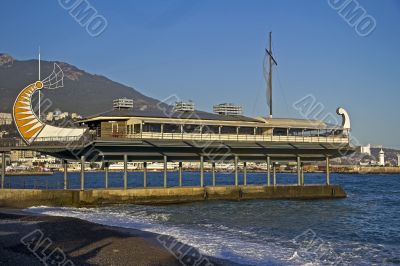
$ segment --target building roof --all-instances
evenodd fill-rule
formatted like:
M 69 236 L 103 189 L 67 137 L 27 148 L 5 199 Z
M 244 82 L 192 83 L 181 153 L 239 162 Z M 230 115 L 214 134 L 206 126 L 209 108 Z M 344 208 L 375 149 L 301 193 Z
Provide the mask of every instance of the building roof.
M 261 122 L 257 119 L 239 115 L 235 116 L 228 116 L 215 114 L 202 111 L 184 112 L 181 111 L 165 110 L 165 112 L 162 110 L 139 110 L 131 109 L 129 110 L 114 110 L 91 116 L 87 117 L 82 120 L 83 121 L 98 120 L 95 118 L 104 117 L 144 117 L 161 118 L 184 119 L 207 120 L 230 121 L 253 122 Z
M 83 119 L 79 122 L 84 122 L 106 120 L 122 120 L 132 118 L 139 118 L 143 120 L 150 119 L 157 121 L 162 121 L 163 119 L 180 120 L 195 120 L 204 121 L 206 120 L 214 122 L 221 121 L 231 124 L 255 124 L 255 126 L 263 126 L 289 128 L 325 129 L 341 128 L 334 125 L 329 125 L 322 121 L 316 120 L 295 119 L 281 118 L 265 118 L 261 117 L 253 118 L 240 115 L 231 116 L 215 114 L 202 111 L 187 112 L 177 111 L 170 109 L 164 111 L 160 110 L 146 110 L 124 109 L 120 110 L 114 110 L 95 115 L 90 116 Z

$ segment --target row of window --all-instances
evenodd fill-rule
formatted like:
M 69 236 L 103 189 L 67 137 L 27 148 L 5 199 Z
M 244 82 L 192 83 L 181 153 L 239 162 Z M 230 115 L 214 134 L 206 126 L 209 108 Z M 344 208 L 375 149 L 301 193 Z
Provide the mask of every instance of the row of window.
M 203 126 L 190 124 L 181 125 L 173 124 L 152 124 L 148 123 L 142 125 L 143 132 L 164 133 L 181 133 L 204 134 L 228 134 L 251 135 L 263 135 L 267 131 L 272 129 L 266 128 L 244 127 L 207 125 Z M 273 136 L 327 136 L 342 135 L 344 130 L 318 130 L 286 128 L 273 128 Z M 127 134 L 131 134 L 140 133 L 140 124 L 133 125 L 127 125 Z

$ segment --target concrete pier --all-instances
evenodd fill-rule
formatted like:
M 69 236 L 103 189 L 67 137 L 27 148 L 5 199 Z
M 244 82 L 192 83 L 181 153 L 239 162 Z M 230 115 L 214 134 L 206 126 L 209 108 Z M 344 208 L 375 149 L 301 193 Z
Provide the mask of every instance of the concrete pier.
M 276 170 L 276 164 L 274 161 L 273 165 L 272 169 L 273 167 L 273 185 L 274 187 L 277 186 Z
M 151 188 L 119 189 L 101 189 L 81 191 L 77 190 L 48 190 L 26 189 L 4 189 L 0 190 L 0 207 L 10 207 L 24 208 L 41 205 L 52 206 L 78 206 L 76 207 L 107 205 L 123 203 L 136 204 L 170 204 L 214 200 L 230 200 L 234 201 L 258 199 L 326 199 L 345 198 L 346 194 L 340 186 L 311 185 L 309 186 L 278 186 L 274 187 L 262 186 L 237 186 L 199 187 Z

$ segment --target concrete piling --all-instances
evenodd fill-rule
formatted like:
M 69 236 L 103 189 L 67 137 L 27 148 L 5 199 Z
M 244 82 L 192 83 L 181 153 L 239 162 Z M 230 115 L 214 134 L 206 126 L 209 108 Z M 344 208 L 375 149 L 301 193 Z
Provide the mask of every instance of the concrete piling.
M 276 186 L 277 185 L 276 170 L 276 164 L 277 163 L 273 162 L 273 168 L 272 166 L 273 170 L 273 185 Z
M 200 157 L 200 187 L 204 187 L 204 157 L 202 154 Z
M 178 172 L 179 170 L 178 176 L 179 174 L 179 187 L 182 187 L 183 183 L 183 163 L 181 162 L 179 162 L 179 168 Z
M 212 162 L 212 184 L 215 188 L 216 184 L 216 163 L 214 162 Z
M 108 185 L 109 181 L 108 182 L 109 178 L 109 162 L 105 162 L 104 164 L 105 176 L 105 189 L 108 189 L 109 183 Z
M 125 191 L 127 188 L 127 184 L 128 170 L 127 172 L 128 168 L 127 170 L 128 157 L 127 154 L 124 154 L 124 170 L 123 177 L 124 187 Z
M 300 186 L 301 184 L 301 160 L 300 156 L 297 156 L 297 185 Z
M 244 186 L 247 186 L 247 164 L 245 161 L 243 164 L 243 168 L 244 182 Z
M 68 188 L 68 162 L 67 160 L 63 160 L 64 172 L 64 190 L 67 190 Z
M 270 186 L 271 182 L 271 160 L 270 156 L 267 156 L 267 186 Z
M 235 186 L 238 186 L 238 157 L 236 154 L 234 160 L 235 176 Z
M 167 188 L 167 162 L 168 164 L 167 160 L 167 156 L 164 155 L 163 158 L 164 165 L 163 180 L 164 188 Z
M 84 191 L 84 187 L 85 171 L 85 156 L 81 156 L 81 181 L 80 179 L 81 185 L 81 191 Z
M 330 160 L 329 156 L 326 156 L 326 185 L 330 185 Z
M 6 170 L 6 155 L 3 151 L 2 156 L 2 162 L 1 177 L 1 188 L 4 189 L 5 176 Z
M 147 186 L 147 162 L 144 162 L 143 165 L 143 187 L 146 188 Z

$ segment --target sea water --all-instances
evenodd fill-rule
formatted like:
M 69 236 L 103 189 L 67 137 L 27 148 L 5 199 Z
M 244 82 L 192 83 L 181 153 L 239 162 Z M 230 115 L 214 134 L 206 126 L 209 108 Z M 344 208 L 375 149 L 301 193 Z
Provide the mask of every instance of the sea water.
M 347 199 L 303 201 L 299 200 L 259 200 L 235 202 L 224 201 L 204 202 L 163 206 L 150 206 L 120 205 L 96 208 L 55 208 L 42 206 L 29 208 L 30 212 L 79 218 L 97 223 L 136 229 L 172 236 L 184 243 L 198 248 L 201 253 L 225 259 L 246 265 L 393 265 L 400 264 L 400 175 L 354 175 L 332 174 L 331 183 L 342 185 L 348 195 Z M 98 174 L 87 174 L 86 182 L 88 186 L 99 186 L 103 177 Z M 306 174 L 306 182 L 323 183 L 324 174 Z M 296 175 L 278 174 L 278 182 L 287 183 L 296 183 Z M 265 183 L 265 174 L 249 174 L 249 183 Z M 185 173 L 185 182 L 189 185 L 198 183 L 198 173 Z M 232 183 L 232 174 L 218 174 L 219 184 Z M 140 173 L 130 173 L 130 186 L 140 185 Z M 152 185 L 159 185 L 162 181 L 162 173 L 153 173 Z M 110 181 L 114 186 L 119 186 L 121 176 L 115 172 Z M 170 174 L 170 185 L 175 185 L 177 177 Z M 210 183 L 210 176 L 206 175 L 206 183 Z

